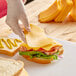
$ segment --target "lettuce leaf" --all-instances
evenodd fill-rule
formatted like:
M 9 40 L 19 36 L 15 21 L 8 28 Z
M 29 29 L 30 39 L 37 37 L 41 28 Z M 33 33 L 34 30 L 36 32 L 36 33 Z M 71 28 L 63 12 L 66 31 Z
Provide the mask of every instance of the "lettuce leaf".
M 21 55 L 25 55 L 30 56 L 30 58 L 38 57 L 39 58 L 49 59 L 54 58 L 52 59 L 57 60 L 58 58 L 57 54 L 58 56 L 59 53 L 58 52 L 53 55 L 47 55 L 41 52 L 37 51 L 31 51 L 21 52 L 20 50 L 19 54 Z

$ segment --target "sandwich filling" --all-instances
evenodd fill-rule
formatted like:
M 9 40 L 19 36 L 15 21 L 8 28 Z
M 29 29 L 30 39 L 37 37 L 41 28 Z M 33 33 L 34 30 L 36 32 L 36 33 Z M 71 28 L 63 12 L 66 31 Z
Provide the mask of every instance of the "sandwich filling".
M 59 53 L 62 48 L 62 47 L 57 48 L 57 47 L 50 49 L 52 50 L 47 51 L 41 48 L 37 50 L 32 50 L 34 49 L 28 50 L 24 47 L 21 47 L 20 50 L 19 54 L 21 55 L 25 55 L 31 58 L 32 59 L 33 58 L 37 58 L 50 59 L 52 58 L 53 60 L 57 60 L 58 58 Z

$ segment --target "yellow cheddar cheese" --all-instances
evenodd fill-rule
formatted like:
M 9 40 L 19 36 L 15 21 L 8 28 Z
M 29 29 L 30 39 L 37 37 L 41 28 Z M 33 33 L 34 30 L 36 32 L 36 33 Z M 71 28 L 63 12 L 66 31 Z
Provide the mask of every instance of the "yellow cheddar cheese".
M 30 24 L 31 30 L 31 32 L 29 32 L 26 34 L 25 35 L 27 43 L 26 45 L 25 43 L 20 46 L 25 46 L 27 49 L 28 50 L 32 49 L 37 50 L 40 48 L 42 48 L 46 50 L 49 50 L 53 47 L 57 45 L 59 46 L 63 46 L 54 40 L 50 38 L 48 38 L 44 32 L 44 30 L 39 27 L 32 24 Z

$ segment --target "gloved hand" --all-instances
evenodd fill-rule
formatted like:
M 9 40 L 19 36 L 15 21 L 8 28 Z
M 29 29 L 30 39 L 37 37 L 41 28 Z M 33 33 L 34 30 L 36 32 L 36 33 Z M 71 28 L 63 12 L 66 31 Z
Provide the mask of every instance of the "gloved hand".
M 6 22 L 16 34 L 18 34 L 24 42 L 26 42 L 25 39 L 25 37 L 23 33 L 21 27 L 20 29 L 19 20 L 23 23 L 23 24 L 25 28 L 29 33 L 30 29 L 30 28 L 27 18 L 24 8 L 24 5 L 22 0 L 7 0 L 7 15 Z M 25 1 L 26 1 L 27 0 L 25 0 Z

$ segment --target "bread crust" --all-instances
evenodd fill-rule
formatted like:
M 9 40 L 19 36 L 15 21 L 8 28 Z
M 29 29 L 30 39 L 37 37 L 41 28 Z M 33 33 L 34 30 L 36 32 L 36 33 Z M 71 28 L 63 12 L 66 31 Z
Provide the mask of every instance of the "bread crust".
M 34 58 L 30 59 L 30 57 L 25 55 L 23 55 L 23 57 L 30 61 L 35 62 L 41 64 L 45 64 L 52 63 L 50 62 L 54 59 L 46 59 L 38 58 Z
M 28 74 L 24 68 L 23 68 L 20 74 L 16 76 L 28 76 Z
M 53 58 L 49 59 L 38 58 L 34 58 L 30 59 L 30 57 L 25 55 L 22 55 L 23 57 L 30 61 L 35 62 L 41 64 L 47 64 L 51 63 L 52 60 L 53 62 Z M 59 53 L 59 55 L 62 55 L 64 51 L 65 50 L 61 50 Z
M 19 70 L 14 76 L 19 76 L 23 69 L 23 68 Z
M 17 48 L 14 52 L 10 52 L 7 50 L 0 50 L 0 54 L 4 54 L 9 56 L 13 56 L 17 53 L 20 48 L 21 47 Z
M 24 63 L 22 61 L 18 60 L 17 61 L 23 64 L 23 67 L 13 76 L 19 76 L 22 71 L 24 67 Z

